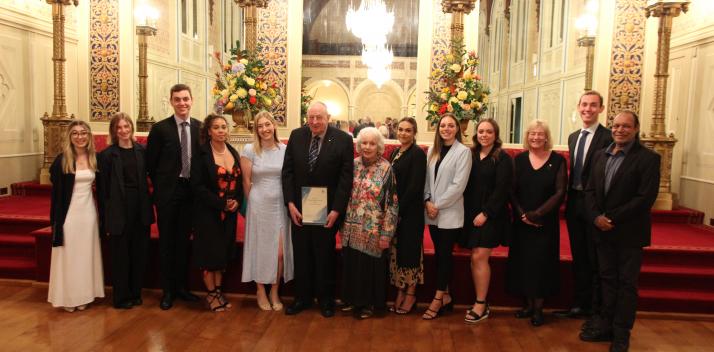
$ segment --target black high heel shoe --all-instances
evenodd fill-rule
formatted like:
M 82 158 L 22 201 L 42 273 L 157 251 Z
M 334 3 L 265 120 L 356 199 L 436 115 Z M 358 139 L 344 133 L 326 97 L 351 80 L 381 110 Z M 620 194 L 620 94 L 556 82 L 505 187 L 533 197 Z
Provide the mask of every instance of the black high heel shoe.
M 437 318 L 442 314 L 443 306 L 443 298 L 436 298 L 436 297 L 432 300 L 440 302 L 440 306 L 437 311 L 432 310 L 430 305 L 427 309 L 422 315 L 422 319 L 427 320 L 433 320 Z
M 447 304 L 443 305 L 440 309 L 440 313 L 445 314 L 443 313 L 449 312 L 453 312 L 454 304 L 453 297 Z M 449 297 L 451 298 L 450 295 Z
M 402 309 L 402 307 L 401 306 L 396 308 L 397 309 L 393 312 L 399 315 L 406 315 L 412 312 L 414 309 L 416 305 L 416 297 L 414 301 L 411 305 L 408 310 Z M 415 293 L 413 293 L 405 292 L 405 295 L 415 297 Z M 406 297 L 405 300 L 406 302 Z

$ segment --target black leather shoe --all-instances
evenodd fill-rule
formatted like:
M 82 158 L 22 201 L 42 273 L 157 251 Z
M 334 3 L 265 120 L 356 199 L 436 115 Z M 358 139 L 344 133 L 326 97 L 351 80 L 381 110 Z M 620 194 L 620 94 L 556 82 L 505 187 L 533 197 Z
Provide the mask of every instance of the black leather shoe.
M 530 321 L 532 326 L 537 327 L 542 326 L 544 323 L 544 317 L 542 311 L 538 310 L 539 311 L 534 311 Z
M 614 341 L 611 345 L 609 351 L 612 352 L 627 352 L 629 349 L 629 342 L 627 341 Z
M 169 293 L 165 293 L 162 297 L 160 303 L 160 308 L 163 310 L 167 310 L 171 308 L 172 308 L 174 299 L 173 294 Z
M 518 319 L 523 319 L 528 318 L 533 316 L 533 310 L 524 308 L 524 309 L 517 310 L 515 313 L 515 317 Z
M 320 305 L 321 315 L 326 318 L 334 317 L 335 313 L 335 305 L 334 301 L 328 301 L 326 302 L 321 302 Z
M 554 311 L 553 314 L 554 316 L 562 318 L 585 318 L 591 316 L 591 311 L 589 310 L 578 307 L 574 307 L 568 310 Z
M 184 301 L 191 302 L 195 302 L 199 301 L 199 297 L 191 293 L 190 291 L 186 290 L 180 290 L 176 292 L 176 297 Z
M 308 309 L 312 306 L 311 305 L 303 301 L 295 301 L 292 305 L 288 306 L 285 310 L 285 314 L 288 315 L 294 315 L 298 314 L 304 310 Z
M 594 329 L 589 329 L 582 331 L 579 335 L 580 340 L 588 342 L 604 342 L 613 340 L 613 336 L 611 331 L 602 330 L 593 328 Z
M 116 309 L 131 309 L 133 306 L 133 304 L 131 300 L 127 300 L 119 303 L 116 303 L 112 306 Z

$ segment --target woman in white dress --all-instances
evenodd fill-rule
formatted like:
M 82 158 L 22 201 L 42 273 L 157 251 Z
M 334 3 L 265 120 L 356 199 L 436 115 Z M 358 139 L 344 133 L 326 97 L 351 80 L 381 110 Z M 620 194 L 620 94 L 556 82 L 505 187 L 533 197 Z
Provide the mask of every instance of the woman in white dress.
M 243 257 L 242 282 L 255 281 L 257 286 L 257 304 L 263 310 L 273 310 L 278 311 L 283 308 L 278 291 L 281 276 L 286 283 L 293 278 L 293 260 L 289 221 L 282 194 L 281 173 L 286 146 L 278 140 L 276 121 L 270 112 L 263 111 L 255 115 L 254 142 L 245 146 L 241 154 L 240 163 L 243 176 L 243 188 L 247 201 L 246 224 Z M 269 299 L 265 287 L 266 283 L 271 285 Z
M 104 284 L 97 212 L 92 191 L 92 185 L 98 172 L 96 155 L 93 138 L 89 125 L 85 121 L 74 120 L 69 126 L 63 142 L 63 153 L 57 156 L 50 169 L 52 188 L 51 206 L 52 248 L 48 301 L 55 307 L 62 307 L 67 311 L 83 310 L 98 297 L 104 297 Z

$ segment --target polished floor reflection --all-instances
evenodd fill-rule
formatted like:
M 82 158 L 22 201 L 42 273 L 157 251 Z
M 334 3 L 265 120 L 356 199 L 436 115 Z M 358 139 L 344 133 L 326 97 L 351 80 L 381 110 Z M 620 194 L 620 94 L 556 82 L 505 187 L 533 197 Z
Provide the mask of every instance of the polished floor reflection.
M 581 320 L 551 318 L 540 328 L 532 328 L 527 321 L 514 319 L 510 309 L 496 309 L 493 317 L 476 325 L 464 325 L 462 312 L 465 308 L 432 322 L 422 321 L 417 314 L 400 317 L 393 315 L 362 321 L 339 315 L 331 319 L 323 319 L 316 309 L 289 318 L 281 312 L 264 312 L 259 310 L 253 297 L 231 296 L 234 306 L 228 313 L 210 313 L 200 304 L 187 305 L 179 301 L 171 311 L 161 311 L 158 307 L 159 292 L 151 291 L 145 294 L 144 305 L 125 311 L 114 310 L 107 299 L 91 306 L 86 311 L 69 313 L 53 308 L 46 302 L 47 290 L 45 286 L 22 282 L 0 280 L 0 349 L 4 351 L 158 351 L 432 351 L 607 351 L 608 344 L 579 342 L 576 332 Z M 631 343 L 631 351 L 709 351 L 714 340 L 714 316 L 681 316 L 645 314 L 638 316 Z

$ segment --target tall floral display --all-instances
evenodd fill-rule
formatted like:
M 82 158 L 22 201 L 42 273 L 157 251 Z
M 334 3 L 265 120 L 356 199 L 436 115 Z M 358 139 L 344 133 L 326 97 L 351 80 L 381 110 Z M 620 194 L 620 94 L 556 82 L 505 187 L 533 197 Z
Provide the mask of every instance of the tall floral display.
M 477 120 L 487 111 L 488 95 L 491 91 L 482 83 L 482 77 L 476 72 L 479 64 L 479 59 L 474 50 L 467 53 L 462 43 L 455 43 L 454 50 L 443 58 L 443 64 L 440 68 L 433 71 L 430 78 L 431 82 L 430 89 L 427 93 L 427 119 L 432 125 L 436 124 L 440 116 L 448 112 L 454 114 L 460 121 Z
M 231 57 L 225 62 L 221 59 L 221 54 L 217 52 L 213 55 L 221 68 L 220 72 L 216 73 L 216 79 L 212 92 L 215 103 L 215 112 L 232 114 L 237 125 L 236 129 L 240 131 L 248 125 L 244 115 L 253 115 L 262 110 L 269 110 L 275 101 L 281 99 L 277 92 L 277 84 L 263 78 L 264 62 L 257 56 L 256 52 L 240 49 L 239 42 L 236 42 L 236 46 L 230 51 Z

